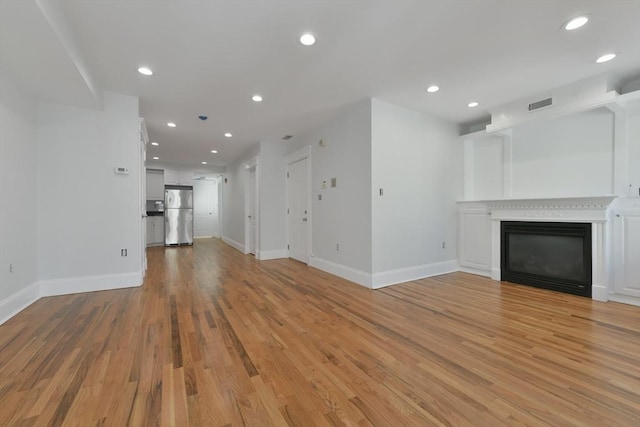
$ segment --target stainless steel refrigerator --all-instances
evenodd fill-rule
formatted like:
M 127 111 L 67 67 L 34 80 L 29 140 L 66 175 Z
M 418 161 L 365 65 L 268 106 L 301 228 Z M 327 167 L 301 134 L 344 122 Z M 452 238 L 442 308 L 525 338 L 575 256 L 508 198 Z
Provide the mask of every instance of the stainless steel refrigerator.
M 168 186 L 165 189 L 165 208 L 164 212 L 165 224 L 165 245 L 193 245 L 193 191 L 191 187 Z

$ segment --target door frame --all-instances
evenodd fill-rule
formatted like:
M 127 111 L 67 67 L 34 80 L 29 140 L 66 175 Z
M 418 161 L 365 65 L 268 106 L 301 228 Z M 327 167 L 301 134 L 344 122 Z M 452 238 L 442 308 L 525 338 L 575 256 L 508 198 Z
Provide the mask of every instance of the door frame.
M 297 150 L 285 157 L 285 197 L 286 209 L 289 209 L 290 192 L 288 175 L 289 173 L 289 166 L 292 164 L 302 160 L 307 159 L 307 213 L 308 211 L 307 240 L 308 244 L 307 253 L 308 264 L 311 265 L 311 259 L 314 257 L 312 247 L 312 228 L 313 216 L 311 207 L 312 205 L 312 148 L 310 144 Z M 286 252 L 288 258 L 290 258 L 289 249 L 290 242 L 289 227 L 289 214 L 285 212 L 287 220 L 287 224 L 285 232 L 287 247 Z
M 256 250 L 255 257 L 259 260 L 260 224 L 260 207 L 258 202 L 259 200 L 259 163 L 257 155 L 244 164 L 244 169 L 244 190 L 245 195 L 244 212 L 244 227 L 245 231 L 244 246 L 244 254 L 249 254 L 250 252 L 252 243 L 255 243 Z M 254 197 L 256 220 L 256 242 L 251 242 L 251 230 L 250 217 L 251 213 L 250 206 L 251 200 L 250 188 L 251 184 L 250 180 L 252 171 L 255 171 L 255 181 L 254 179 L 255 191 Z

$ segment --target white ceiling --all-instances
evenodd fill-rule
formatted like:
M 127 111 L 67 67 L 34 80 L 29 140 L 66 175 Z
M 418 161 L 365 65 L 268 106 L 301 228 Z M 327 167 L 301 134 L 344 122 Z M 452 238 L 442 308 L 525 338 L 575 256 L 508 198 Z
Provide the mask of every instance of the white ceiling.
M 495 107 L 591 76 L 610 72 L 624 80 L 640 75 L 640 1 L 511 0 L 337 1 L 286 0 L 222 1 L 188 0 L 0 0 L 0 66 L 16 75 L 38 98 L 79 105 L 89 105 L 94 82 L 97 88 L 140 97 L 140 115 L 145 118 L 151 140 L 161 144 L 150 148 L 149 156 L 158 155 L 163 162 L 190 169 L 202 169 L 200 162 L 206 159 L 210 165 L 228 165 L 258 141 L 277 140 L 286 134 L 300 135 L 322 125 L 348 105 L 364 98 L 373 97 L 461 124 L 483 121 Z M 588 12 L 592 20 L 584 27 L 569 33 L 561 27 L 569 18 Z M 304 30 L 317 34 L 317 44 L 304 48 L 297 39 Z M 606 64 L 595 64 L 596 57 L 611 51 L 619 56 Z M 141 64 L 151 67 L 156 75 L 146 78 L 135 71 Z M 442 89 L 433 95 L 423 90 L 432 83 Z M 265 100 L 258 104 L 249 100 L 254 93 L 260 93 Z M 481 105 L 473 110 L 465 105 L 476 100 Z M 196 118 L 202 113 L 210 118 L 205 123 Z M 168 120 L 178 123 L 174 130 L 166 126 Z M 233 133 L 233 138 L 224 138 L 225 131 Z

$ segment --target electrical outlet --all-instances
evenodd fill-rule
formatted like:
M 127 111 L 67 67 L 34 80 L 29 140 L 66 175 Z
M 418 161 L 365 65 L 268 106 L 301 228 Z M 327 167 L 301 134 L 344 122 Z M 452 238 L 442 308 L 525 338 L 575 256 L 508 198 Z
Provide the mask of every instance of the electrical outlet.
M 12 273 L 14 272 L 14 264 L 12 263 L 10 264 L 9 265 L 9 272 Z
M 340 249 L 340 244 L 338 243 L 336 243 L 336 251 L 339 251 Z
M 123 257 L 127 257 L 127 249 L 121 249 L 121 256 Z

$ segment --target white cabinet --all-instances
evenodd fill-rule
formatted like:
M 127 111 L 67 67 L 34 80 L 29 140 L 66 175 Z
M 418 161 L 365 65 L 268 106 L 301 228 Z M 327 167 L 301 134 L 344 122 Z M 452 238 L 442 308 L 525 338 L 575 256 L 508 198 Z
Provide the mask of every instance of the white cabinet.
M 147 218 L 147 246 L 151 246 L 164 244 L 164 216 L 151 216 Z
M 187 171 L 180 171 L 165 169 L 164 172 L 164 185 L 186 185 L 193 186 L 193 172 Z
M 158 170 L 148 169 L 146 172 L 146 200 L 164 200 L 164 174 L 162 170 Z
M 492 226 L 490 214 L 486 205 L 477 203 L 459 203 L 459 240 L 458 244 L 459 256 L 459 263 L 461 270 L 480 275 L 490 276 L 491 270 L 491 256 L 492 252 L 491 230 Z
M 640 202 L 637 198 L 635 201 L 630 201 L 620 208 L 613 210 L 613 289 L 610 289 L 614 294 L 640 298 Z

